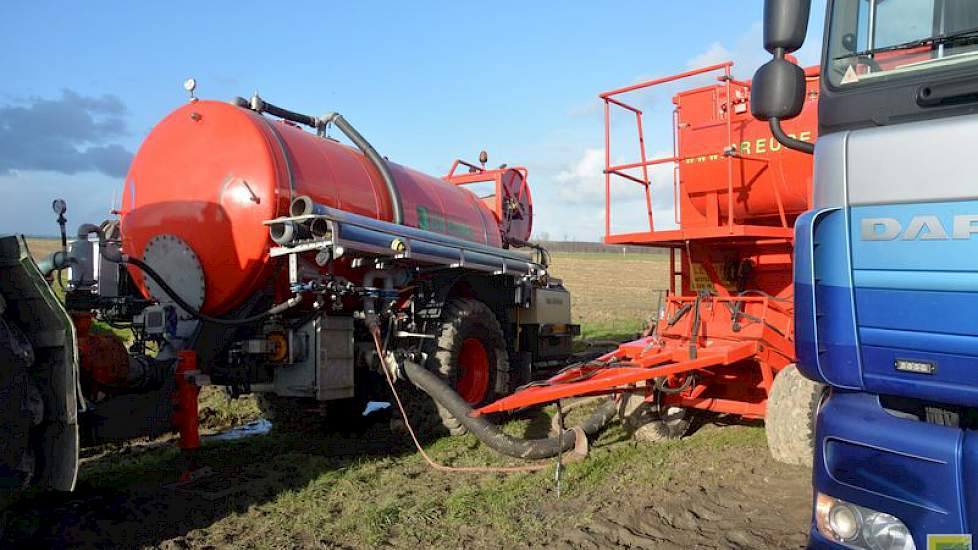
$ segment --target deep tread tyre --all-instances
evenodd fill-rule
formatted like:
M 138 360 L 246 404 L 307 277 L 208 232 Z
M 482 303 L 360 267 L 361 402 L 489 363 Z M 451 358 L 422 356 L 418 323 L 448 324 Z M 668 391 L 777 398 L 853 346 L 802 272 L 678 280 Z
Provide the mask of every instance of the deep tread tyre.
M 477 300 L 466 298 L 455 298 L 448 301 L 443 308 L 436 339 L 427 351 L 426 368 L 437 374 L 452 387 L 469 390 L 460 392 L 473 407 L 484 405 L 507 392 L 509 381 L 509 363 L 506 344 L 500 324 L 493 311 L 485 304 Z M 397 388 L 412 426 L 419 437 L 423 439 L 446 435 L 460 435 L 466 432 L 465 427 L 445 409 L 436 403 L 424 392 L 410 384 L 400 384 Z M 485 354 L 485 372 L 474 383 L 462 360 L 465 355 L 472 356 L 473 340 L 477 340 Z
M 43 405 L 40 395 L 31 378 L 29 369 L 34 360 L 33 350 L 27 337 L 15 325 L 8 323 L 6 319 L 0 318 L 0 420 L 0 463 L 0 506 L 17 491 L 27 487 L 35 473 L 35 456 L 30 442 L 32 429 L 43 420 Z
M 683 437 L 689 432 L 692 425 L 693 415 L 691 410 L 683 407 L 669 406 L 663 407 L 656 403 L 645 402 L 642 396 L 632 394 L 628 396 L 623 404 L 622 413 L 622 422 L 627 432 L 635 439 L 639 441 L 652 443 L 677 439 Z
M 775 377 L 767 403 L 765 427 L 769 450 L 773 458 L 782 463 L 807 466 L 812 467 L 815 438 L 815 420 L 818 407 L 825 392 L 825 386 L 804 377 L 798 370 L 796 366 L 792 364 L 780 371 Z

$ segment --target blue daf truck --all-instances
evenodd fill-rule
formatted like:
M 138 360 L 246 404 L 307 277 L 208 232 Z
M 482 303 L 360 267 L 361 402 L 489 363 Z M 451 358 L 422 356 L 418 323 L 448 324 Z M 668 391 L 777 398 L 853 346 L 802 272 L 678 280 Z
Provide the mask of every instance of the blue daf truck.
M 805 91 L 802 71 L 786 56 L 803 44 L 811 2 L 798 0 L 766 0 L 764 42 L 774 58 L 759 69 L 753 81 L 752 110 L 786 146 L 814 154 L 814 208 L 796 222 L 795 295 L 798 368 L 805 376 L 827 386 L 815 419 L 811 547 L 886 550 L 971 548 L 971 535 L 978 527 L 978 0 L 828 0 L 822 52 L 818 144 L 799 143 L 781 131 L 780 122 L 800 113 Z

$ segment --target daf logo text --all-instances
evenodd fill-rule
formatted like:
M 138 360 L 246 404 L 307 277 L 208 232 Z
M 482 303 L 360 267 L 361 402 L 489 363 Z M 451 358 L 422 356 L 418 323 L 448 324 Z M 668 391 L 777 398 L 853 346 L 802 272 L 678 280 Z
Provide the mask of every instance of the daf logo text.
M 949 228 L 938 216 L 930 215 L 914 216 L 905 227 L 899 219 L 885 217 L 875 218 L 865 218 L 861 220 L 861 240 L 868 241 L 909 240 L 967 240 L 978 233 L 978 214 L 954 215 Z

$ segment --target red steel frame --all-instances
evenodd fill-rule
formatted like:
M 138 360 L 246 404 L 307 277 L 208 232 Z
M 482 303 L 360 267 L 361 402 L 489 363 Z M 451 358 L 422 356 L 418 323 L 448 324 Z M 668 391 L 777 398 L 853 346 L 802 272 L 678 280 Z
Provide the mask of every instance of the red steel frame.
M 493 182 L 495 186 L 494 193 L 491 197 L 480 197 L 493 212 L 499 222 L 507 218 L 507 213 L 514 211 L 522 211 L 523 228 L 514 232 L 523 234 L 516 238 L 506 232 L 501 236 L 507 244 L 514 244 L 523 245 L 530 235 L 532 228 L 532 198 L 528 184 L 528 169 L 522 166 L 510 167 L 504 166 L 494 169 L 489 169 L 457 158 L 451 166 L 449 172 L 441 179 L 456 186 L 461 186 L 486 182 Z M 514 194 L 511 190 L 507 191 L 504 177 L 511 172 L 517 173 L 520 178 L 519 188 Z M 462 165 L 469 170 L 463 173 L 456 173 Z
M 684 159 L 679 158 L 676 134 L 676 116 L 674 111 L 673 138 L 673 156 L 648 160 L 646 152 L 643 124 L 643 111 L 617 98 L 617 96 L 644 89 L 707 73 L 723 71 L 720 80 L 725 83 L 726 90 L 727 112 L 732 112 L 731 103 L 731 69 L 734 63 L 729 61 L 662 78 L 647 81 L 609 91 L 598 95 L 604 102 L 605 178 L 605 240 L 611 239 L 611 186 L 612 176 L 616 175 L 644 186 L 650 233 L 655 231 L 654 226 L 649 175 L 648 168 L 655 165 L 671 163 L 675 164 L 673 185 L 674 189 L 675 223 L 679 223 L 677 164 Z M 611 165 L 611 104 L 635 113 L 641 160 L 639 162 Z M 734 155 L 727 153 L 726 158 L 728 177 L 728 195 L 730 203 L 728 209 L 728 226 L 733 229 L 733 165 Z M 727 144 L 733 143 L 732 117 L 727 117 L 726 123 Z M 641 167 L 642 173 L 641 180 L 624 171 Z
M 794 361 L 793 306 L 791 284 L 794 217 L 809 208 L 811 159 L 772 145 L 767 155 L 750 153 L 750 147 L 737 146 L 735 137 L 750 137 L 749 144 L 770 138 L 768 129 L 745 112 L 750 83 L 732 79 L 730 61 L 609 91 L 598 96 L 604 101 L 606 243 L 670 248 L 670 282 L 666 303 L 643 337 L 595 360 L 571 366 L 546 381 L 537 383 L 475 411 L 474 415 L 518 409 L 571 397 L 626 393 L 640 393 L 650 402 L 763 419 L 770 389 L 776 373 Z M 621 95 L 690 77 L 719 72 L 719 84 L 678 93 L 673 114 L 673 156 L 649 159 L 646 153 L 642 111 L 622 100 Z M 721 149 L 725 170 L 716 165 L 688 169 L 695 181 L 680 179 L 680 169 L 694 157 L 720 160 L 720 155 L 682 154 L 690 143 L 679 144 L 679 136 L 693 124 L 680 125 L 683 96 L 712 92 L 714 111 L 692 111 L 696 124 L 710 132 L 709 143 L 696 144 Z M 617 176 L 644 186 L 649 232 L 611 234 L 611 176 Z M 655 230 L 649 167 L 672 162 L 677 229 Z M 640 153 L 639 162 L 611 164 L 611 105 L 635 114 Z M 741 269 L 750 264 L 750 289 L 734 283 L 719 262 Z M 788 128 L 797 133 L 814 120 L 814 101 L 809 101 L 802 117 L 803 127 Z M 704 206 L 705 217 L 690 211 L 702 196 L 716 204 Z M 790 204 L 782 198 L 785 190 L 795 193 Z M 641 170 L 641 176 L 632 175 L 629 170 Z M 724 174 L 726 182 L 712 181 Z M 719 215 L 726 202 L 726 216 Z M 680 218 L 680 195 L 684 209 Z M 760 204 L 763 216 L 755 212 Z

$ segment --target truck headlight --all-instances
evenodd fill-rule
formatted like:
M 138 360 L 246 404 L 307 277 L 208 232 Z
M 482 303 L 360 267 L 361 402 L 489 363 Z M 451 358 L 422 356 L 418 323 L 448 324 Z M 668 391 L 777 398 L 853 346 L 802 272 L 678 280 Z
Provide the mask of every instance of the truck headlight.
M 857 505 L 819 493 L 816 500 L 815 518 L 817 531 L 827 538 L 850 548 L 862 550 L 916 550 L 914 542 L 905 524 L 894 516 Z

